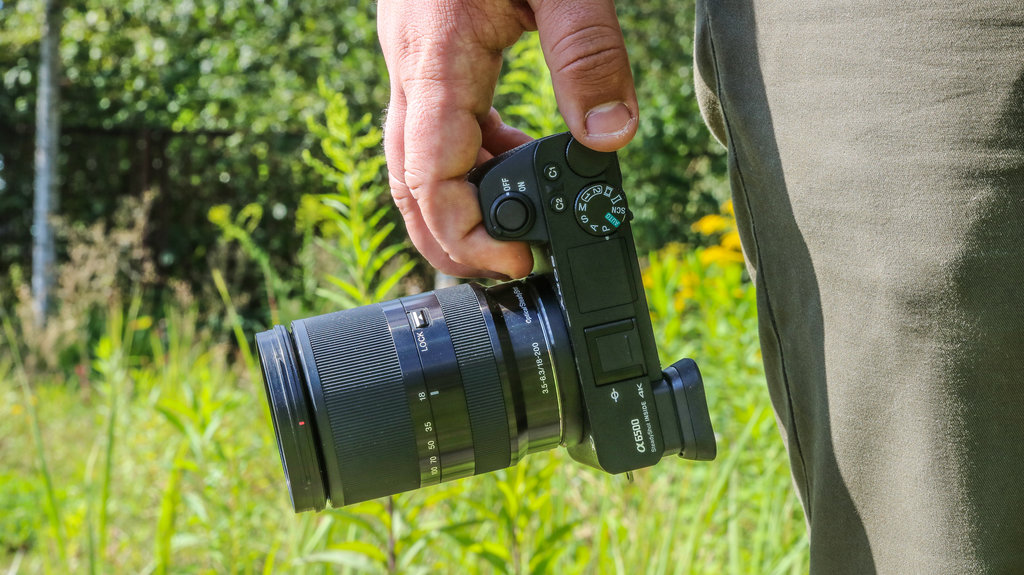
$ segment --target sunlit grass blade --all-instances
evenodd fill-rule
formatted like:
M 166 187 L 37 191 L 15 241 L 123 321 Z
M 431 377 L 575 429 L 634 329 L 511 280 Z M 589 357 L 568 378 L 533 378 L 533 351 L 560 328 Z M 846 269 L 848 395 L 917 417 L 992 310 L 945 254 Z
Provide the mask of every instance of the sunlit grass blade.
M 55 492 L 53 481 L 47 461 L 46 452 L 36 406 L 36 396 L 33 394 L 20 352 L 19 343 L 12 323 L 6 311 L 5 303 L 0 297 L 0 316 L 8 349 L 14 361 L 14 371 L 20 384 L 23 400 L 28 417 L 33 440 L 34 452 L 39 473 L 43 484 L 46 497 L 46 512 L 55 541 L 57 552 L 63 565 L 69 566 L 66 545 L 66 537 L 63 517 L 60 504 Z

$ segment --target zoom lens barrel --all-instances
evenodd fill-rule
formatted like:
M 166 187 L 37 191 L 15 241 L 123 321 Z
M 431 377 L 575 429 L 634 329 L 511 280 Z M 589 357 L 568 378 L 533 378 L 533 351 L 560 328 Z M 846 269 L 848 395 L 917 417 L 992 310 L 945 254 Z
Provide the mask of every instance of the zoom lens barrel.
M 336 507 L 511 466 L 528 453 L 557 446 L 568 433 L 575 437 L 581 418 L 567 329 L 548 281 L 538 276 L 485 289 L 476 284 L 467 284 L 292 322 L 291 333 L 280 325 L 255 337 L 282 460 L 295 511 L 320 510 L 329 502 Z

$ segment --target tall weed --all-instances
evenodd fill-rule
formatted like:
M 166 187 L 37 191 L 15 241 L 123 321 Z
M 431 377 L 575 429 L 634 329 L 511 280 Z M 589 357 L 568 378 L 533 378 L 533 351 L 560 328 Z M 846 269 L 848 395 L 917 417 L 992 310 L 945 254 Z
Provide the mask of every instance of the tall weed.
M 303 155 L 305 162 L 336 188 L 337 192 L 304 198 L 300 219 L 305 221 L 304 226 L 314 227 L 323 239 L 318 242 L 333 258 L 332 272 L 325 275 L 327 286 L 317 290 L 317 295 L 346 308 L 381 301 L 393 295 L 400 282 L 412 269 L 415 263 L 408 255 L 406 242 L 394 234 L 396 226 L 387 185 L 382 176 L 385 160 L 379 152 L 382 139 L 381 130 L 374 125 L 369 114 L 357 119 L 352 119 L 344 95 L 330 92 L 321 79 L 320 92 L 327 101 L 324 125 L 309 120 L 309 130 L 319 138 L 321 150 L 327 161 L 321 160 L 307 150 Z
M 504 121 L 536 138 L 557 133 L 566 130 L 565 125 L 557 107 L 550 73 L 545 62 L 538 34 L 529 32 L 508 50 L 505 59 L 505 70 L 496 89 L 495 96 L 496 104 L 504 115 Z
M 368 115 L 352 119 L 344 95 L 331 92 L 321 79 L 319 86 L 321 95 L 327 102 L 323 125 L 311 118 L 307 127 L 319 140 L 319 152 L 303 151 L 304 162 L 337 190 L 333 193 L 303 195 L 295 212 L 296 228 L 304 240 L 297 258 L 300 266 L 281 275 L 273 268 L 271 255 L 253 238 L 264 214 L 259 204 L 248 204 L 234 215 L 229 205 L 215 206 L 208 211 L 209 220 L 220 228 L 222 242 L 238 245 L 246 256 L 256 263 L 261 271 L 272 325 L 326 310 L 325 302 L 347 308 L 379 301 L 393 297 L 416 264 L 409 255 L 407 243 L 395 233 L 396 225 L 383 172 L 384 158 L 379 152 L 382 134 Z M 286 302 L 301 302 L 300 307 L 291 306 L 286 314 L 279 309 Z
M 3 302 L 15 316 L 19 337 L 17 343 L 24 351 L 25 368 L 29 374 L 50 368 L 60 368 L 68 371 L 89 366 L 88 342 L 102 333 L 105 314 L 111 305 L 119 305 L 123 294 L 134 289 L 144 289 L 157 283 L 156 267 L 152 254 L 145 243 L 146 227 L 156 194 L 150 190 L 138 198 L 126 198 L 118 206 L 109 229 L 100 222 L 87 226 L 59 221 L 54 225 L 59 241 L 66 245 L 67 259 L 56 271 L 54 300 L 58 305 L 43 327 L 38 327 L 33 320 L 30 289 L 21 269 L 16 266 L 9 270 L 11 283 L 14 287 L 14 301 Z

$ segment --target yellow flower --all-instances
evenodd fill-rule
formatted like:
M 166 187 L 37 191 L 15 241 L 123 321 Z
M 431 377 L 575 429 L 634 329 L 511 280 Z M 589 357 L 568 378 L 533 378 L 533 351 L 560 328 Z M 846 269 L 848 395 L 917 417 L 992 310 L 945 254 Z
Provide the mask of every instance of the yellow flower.
M 734 251 L 741 252 L 741 243 L 739 233 L 734 229 L 721 236 L 720 244 L 722 247 Z
M 231 208 L 228 204 L 222 204 L 211 207 L 208 212 L 208 217 L 209 221 L 217 225 L 221 225 L 222 226 L 230 222 Z
M 685 297 L 684 292 L 681 291 L 674 294 L 673 299 L 673 308 L 676 313 L 680 313 L 684 311 L 686 306 L 686 302 L 687 298 Z
M 730 220 L 718 214 L 711 214 L 703 217 L 692 225 L 693 230 L 703 235 L 708 236 L 724 231 L 730 228 Z
M 743 263 L 743 254 L 721 246 L 710 246 L 699 251 L 698 256 L 702 265 L 706 267 L 714 263 L 722 264 L 737 263 Z
M 148 316 L 141 316 L 136 319 L 132 325 L 133 329 L 139 331 L 143 331 L 147 330 L 152 327 L 153 323 L 152 317 Z

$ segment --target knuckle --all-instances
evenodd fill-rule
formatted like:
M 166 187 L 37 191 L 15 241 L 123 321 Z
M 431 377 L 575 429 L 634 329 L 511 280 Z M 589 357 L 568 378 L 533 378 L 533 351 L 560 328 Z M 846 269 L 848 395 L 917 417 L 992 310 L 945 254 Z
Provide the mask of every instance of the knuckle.
M 574 79 L 596 83 L 620 73 L 627 66 L 628 59 L 620 31 L 616 27 L 605 24 L 594 24 L 576 28 L 553 45 L 551 52 L 555 63 L 554 72 Z
M 418 212 L 418 205 L 412 197 L 400 190 L 393 189 L 392 190 L 392 198 L 403 219 L 408 220 Z
M 427 195 L 427 189 L 430 183 L 433 179 L 424 170 L 411 168 L 407 168 L 404 172 L 404 183 L 411 198 L 418 201 Z
M 419 207 L 415 198 L 411 193 L 410 189 L 400 178 L 393 174 L 389 174 L 389 181 L 392 198 L 402 217 L 407 221 L 416 216 L 419 212 Z
M 449 244 L 445 249 L 449 259 L 454 263 L 460 266 L 471 267 L 476 267 L 476 263 L 473 250 L 466 249 L 466 246 L 459 243 Z

